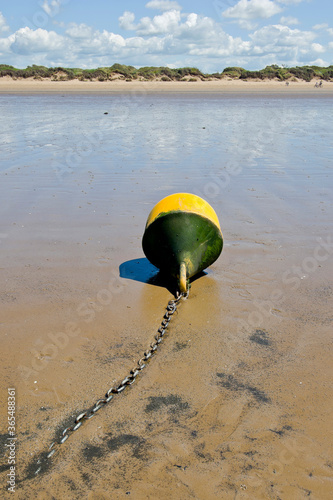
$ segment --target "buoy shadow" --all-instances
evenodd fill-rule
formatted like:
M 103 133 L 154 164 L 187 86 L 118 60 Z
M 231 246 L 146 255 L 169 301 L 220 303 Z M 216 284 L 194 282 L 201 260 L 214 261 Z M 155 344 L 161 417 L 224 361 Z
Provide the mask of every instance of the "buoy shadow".
M 158 269 L 145 258 L 140 258 L 134 259 L 122 263 L 119 267 L 119 274 L 121 278 L 130 279 L 136 281 L 145 283 L 156 286 L 167 288 L 169 292 L 175 295 L 178 289 L 177 280 L 167 275 Z M 208 274 L 204 271 L 203 271 L 190 279 L 191 283 L 197 279 Z

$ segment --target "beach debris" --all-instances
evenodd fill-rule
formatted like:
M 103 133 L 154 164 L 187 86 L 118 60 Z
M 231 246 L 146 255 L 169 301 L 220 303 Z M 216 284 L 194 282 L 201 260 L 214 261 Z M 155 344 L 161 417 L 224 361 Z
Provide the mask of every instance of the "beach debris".
M 183 470 L 184 472 L 187 468 L 187 466 L 177 465 L 179 464 L 174 464 L 174 467 L 178 467 L 176 468 Z

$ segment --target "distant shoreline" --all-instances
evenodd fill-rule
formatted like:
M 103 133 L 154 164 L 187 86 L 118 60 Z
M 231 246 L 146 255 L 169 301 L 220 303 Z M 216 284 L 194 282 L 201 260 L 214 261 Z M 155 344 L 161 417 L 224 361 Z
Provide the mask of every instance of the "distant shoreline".
M 297 93 L 301 94 L 322 95 L 333 94 L 333 81 L 325 81 L 320 88 L 315 86 L 319 81 L 315 78 L 309 82 L 301 81 L 285 82 L 269 79 L 244 81 L 244 80 L 225 78 L 216 80 L 176 81 L 165 81 L 157 80 L 143 81 L 137 80 L 127 81 L 120 79 L 105 81 L 85 81 L 75 80 L 55 81 L 47 78 L 43 79 L 25 78 L 14 79 L 8 76 L 0 77 L 0 94 L 33 93 L 133 93 L 137 95 L 148 93 L 183 93 L 195 93 L 199 92 L 218 93 L 240 92 L 261 93 L 276 93 L 288 95 Z

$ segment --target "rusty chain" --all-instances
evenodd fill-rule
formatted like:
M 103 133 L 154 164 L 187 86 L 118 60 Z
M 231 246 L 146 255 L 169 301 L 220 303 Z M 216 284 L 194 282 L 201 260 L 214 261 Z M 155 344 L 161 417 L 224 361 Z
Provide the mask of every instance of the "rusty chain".
M 181 299 L 187 299 L 189 294 L 189 288 L 186 293 L 177 292 L 175 298 L 169 301 L 160 327 L 158 328 L 158 332 L 155 336 L 155 342 L 150 344 L 150 348 L 145 351 L 143 356 L 139 359 L 136 367 L 130 371 L 130 375 L 126 376 L 121 383 L 108 389 L 104 398 L 98 399 L 90 409 L 82 412 L 75 419 L 72 425 L 64 429 L 59 440 L 53 441 L 48 450 L 45 460 L 49 460 L 55 453 L 60 445 L 64 443 L 70 436 L 74 432 L 80 428 L 85 420 L 91 419 L 98 411 L 109 403 L 113 399 L 114 395 L 118 394 L 125 390 L 127 386 L 132 385 L 135 381 L 137 376 L 145 367 L 147 362 L 156 351 L 164 336 L 172 316 L 174 314 Z M 36 475 L 42 470 L 42 465 L 39 466 L 35 473 Z M 40 459 L 37 464 L 41 464 Z

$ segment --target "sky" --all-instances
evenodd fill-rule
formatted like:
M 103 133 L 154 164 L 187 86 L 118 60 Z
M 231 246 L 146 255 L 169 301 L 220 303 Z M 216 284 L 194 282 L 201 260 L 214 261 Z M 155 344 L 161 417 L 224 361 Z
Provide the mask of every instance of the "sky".
M 0 64 L 8 64 L 20 68 L 35 64 L 50 67 L 59 66 L 68 67 L 95 68 L 119 63 L 139 67 L 146 66 L 195 67 L 206 73 L 222 72 L 225 67 L 238 66 L 251 70 L 262 69 L 268 65 L 291 66 L 315 65 L 322 66 L 333 65 L 333 0 L 124 0 L 0 0 Z

